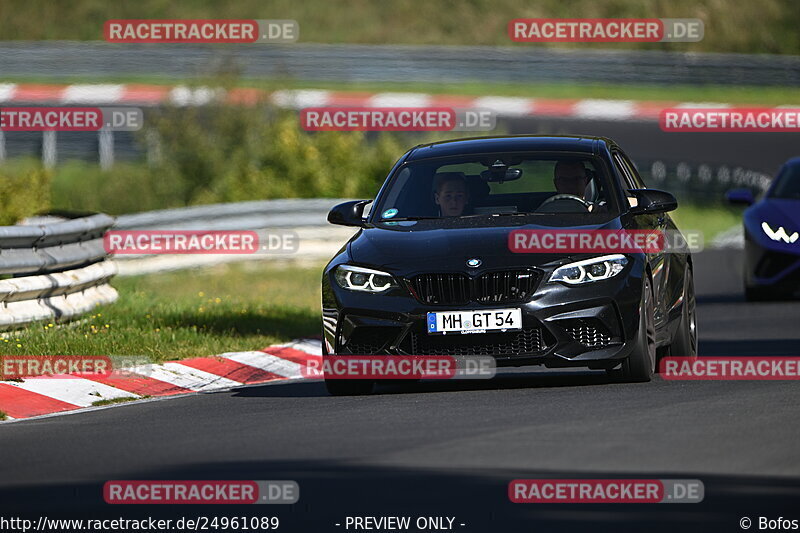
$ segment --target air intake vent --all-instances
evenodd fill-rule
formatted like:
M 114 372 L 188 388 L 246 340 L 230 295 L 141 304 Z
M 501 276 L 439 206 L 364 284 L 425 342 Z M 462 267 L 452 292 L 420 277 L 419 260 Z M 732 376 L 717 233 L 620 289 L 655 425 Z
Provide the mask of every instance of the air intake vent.
M 540 272 L 530 269 L 487 272 L 473 279 L 462 273 L 422 274 L 412 278 L 411 284 L 418 299 L 425 304 L 458 305 L 473 301 L 484 304 L 497 304 L 527 301 L 531 298 L 541 277 Z

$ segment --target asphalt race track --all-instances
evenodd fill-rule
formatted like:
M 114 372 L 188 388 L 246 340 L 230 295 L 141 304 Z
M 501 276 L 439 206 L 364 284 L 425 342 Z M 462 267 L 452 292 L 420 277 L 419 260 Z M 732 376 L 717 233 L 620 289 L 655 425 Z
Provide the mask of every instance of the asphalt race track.
M 644 160 L 686 161 L 696 163 L 714 163 L 735 166 L 741 165 L 746 168 L 763 172 L 773 176 L 786 160 L 797 155 L 797 150 L 800 134 L 794 133 L 777 134 L 769 132 L 746 133 L 684 132 L 678 133 L 661 131 L 657 121 L 598 120 L 589 121 L 573 118 L 522 117 L 507 120 L 507 134 L 601 135 L 614 139 L 633 159 Z
M 791 381 L 666 381 L 659 378 L 648 384 L 610 384 L 603 374 L 550 371 L 502 375 L 489 382 L 434 382 L 383 388 L 378 396 L 330 398 L 318 382 L 260 386 L 2 425 L 0 432 L 0 515 L 98 516 L 195 515 L 278 514 L 282 531 L 346 531 L 340 524 L 347 515 L 455 515 L 456 530 L 488 532 L 525 531 L 739 531 L 740 517 L 800 518 L 800 387 Z M 701 355 L 798 355 L 800 302 L 747 304 L 741 294 L 738 251 L 706 251 L 695 256 Z M 294 479 L 301 485 L 300 502 L 292 506 L 144 508 L 106 505 L 102 500 L 102 482 L 112 479 Z M 697 478 L 705 483 L 705 500 L 698 504 L 511 504 L 506 494 L 512 478 L 585 477 Z

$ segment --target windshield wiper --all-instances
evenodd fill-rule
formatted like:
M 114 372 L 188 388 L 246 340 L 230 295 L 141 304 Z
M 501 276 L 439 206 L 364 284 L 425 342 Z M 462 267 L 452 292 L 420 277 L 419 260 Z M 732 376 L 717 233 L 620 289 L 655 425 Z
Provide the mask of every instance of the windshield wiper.
M 525 216 L 534 214 L 538 214 L 534 212 L 516 212 L 512 213 L 484 213 L 480 214 L 464 215 L 457 218 L 465 218 L 484 217 L 519 216 Z

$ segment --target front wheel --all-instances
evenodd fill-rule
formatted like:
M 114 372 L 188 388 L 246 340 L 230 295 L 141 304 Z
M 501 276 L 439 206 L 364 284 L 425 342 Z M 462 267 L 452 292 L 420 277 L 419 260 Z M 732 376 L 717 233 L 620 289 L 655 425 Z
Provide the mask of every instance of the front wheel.
M 654 305 L 651 281 L 645 276 L 639 312 L 639 325 L 634 347 L 627 359 L 623 362 L 619 377 L 626 382 L 649 382 L 655 373 L 656 359 Z
M 324 383 L 328 393 L 334 396 L 345 396 L 366 395 L 372 392 L 375 384 L 374 380 L 364 379 L 335 379 L 324 377 Z M 322 353 L 323 359 L 329 354 L 325 341 L 323 339 Z
M 682 313 L 679 326 L 674 338 L 667 351 L 667 356 L 674 357 L 689 357 L 696 358 L 698 353 L 698 339 L 696 319 L 696 299 L 694 290 L 693 277 L 691 270 L 687 269 L 686 278 L 684 283 L 683 306 Z

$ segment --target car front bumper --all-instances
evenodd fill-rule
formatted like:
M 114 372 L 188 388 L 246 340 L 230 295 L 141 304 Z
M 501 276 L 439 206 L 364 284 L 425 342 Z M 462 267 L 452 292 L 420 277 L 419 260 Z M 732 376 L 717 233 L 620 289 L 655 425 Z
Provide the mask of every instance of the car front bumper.
M 407 279 L 394 273 L 401 286 L 386 293 L 375 294 L 351 291 L 340 287 L 331 276 L 336 263 L 329 265 L 323 275 L 323 313 L 324 353 L 367 355 L 425 355 L 492 356 L 499 366 L 526 366 L 610 368 L 615 366 L 630 353 L 638 331 L 643 265 L 643 261 L 632 261 L 623 272 L 613 278 L 578 286 L 568 286 L 555 282 L 548 282 L 550 272 L 544 272 L 532 297 L 523 302 L 486 304 L 474 302 L 458 305 L 440 305 L 422 304 L 406 287 Z M 522 330 L 464 334 L 429 335 L 427 331 L 427 313 L 437 311 L 506 309 L 519 307 L 522 311 Z

